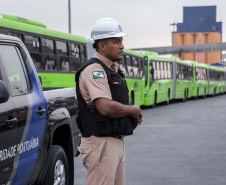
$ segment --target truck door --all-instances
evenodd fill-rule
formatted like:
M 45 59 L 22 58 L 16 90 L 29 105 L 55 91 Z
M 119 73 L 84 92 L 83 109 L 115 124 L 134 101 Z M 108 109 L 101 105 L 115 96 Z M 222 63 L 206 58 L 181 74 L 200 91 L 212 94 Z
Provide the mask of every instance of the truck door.
M 16 155 L 17 141 L 17 119 L 15 115 L 15 108 L 12 101 L 11 95 L 7 102 L 3 103 L 0 103 L 0 182 L 1 184 L 5 184 L 9 183 L 10 185 L 10 177 L 13 171 L 13 163 Z M 7 85 L 7 81 L 3 76 L 3 72 L 2 68 L 1 63 L 2 58 L 0 56 L 0 80 L 4 81 Z
M 7 74 L 11 92 L 13 97 L 12 96 L 12 101 L 14 105 L 16 110 L 17 126 L 17 156 L 16 161 L 14 161 L 15 168 L 13 173 L 10 179 L 13 183 L 20 184 L 28 184 L 35 180 L 37 177 L 42 164 L 44 154 L 43 150 L 43 146 L 41 145 L 42 137 L 44 132 L 46 120 L 45 107 L 45 100 L 43 96 L 42 91 L 38 89 L 37 78 L 33 77 L 34 73 L 33 71 L 29 72 L 25 60 L 29 60 L 23 57 L 19 48 L 15 46 L 0 46 L 0 54 L 5 56 L 5 62 L 3 62 L 3 66 Z M 12 68 L 11 66 L 17 66 Z

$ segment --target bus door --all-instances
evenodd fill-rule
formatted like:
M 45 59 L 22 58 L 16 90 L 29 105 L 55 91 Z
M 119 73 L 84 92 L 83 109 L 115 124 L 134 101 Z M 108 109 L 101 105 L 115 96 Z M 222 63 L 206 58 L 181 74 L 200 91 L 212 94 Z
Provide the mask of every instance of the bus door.
M 207 93 L 209 96 L 210 83 L 210 75 L 209 68 L 205 69 L 207 70 L 207 78 L 208 82 L 207 89 Z
M 173 59 L 173 69 L 172 70 L 173 74 L 172 72 L 173 76 L 173 99 L 175 99 L 176 91 L 176 61 L 177 60 Z
M 226 93 L 226 70 L 224 73 L 224 90 Z
M 151 87 L 154 81 L 154 75 L 155 77 L 154 73 L 155 74 L 156 65 L 154 61 L 152 60 L 150 60 L 150 64 L 149 69 L 150 75 L 149 73 L 150 77 L 150 87 Z
M 144 67 L 143 67 L 145 78 L 145 87 L 147 87 L 148 83 L 148 71 L 149 73 L 148 66 L 148 56 L 144 56 Z

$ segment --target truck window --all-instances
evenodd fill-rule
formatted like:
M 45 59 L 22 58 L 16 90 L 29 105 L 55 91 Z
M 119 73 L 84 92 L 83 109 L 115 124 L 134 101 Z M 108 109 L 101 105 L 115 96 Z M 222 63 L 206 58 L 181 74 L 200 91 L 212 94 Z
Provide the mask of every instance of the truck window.
M 14 46 L 4 45 L 0 45 L 0 59 L 3 65 L 9 85 L 10 90 L 12 95 L 17 95 L 23 93 L 25 93 L 29 91 L 28 84 L 26 83 L 28 83 L 24 73 L 24 69 L 22 65 L 18 54 L 15 47 Z M 15 66 L 17 67 L 12 67 Z

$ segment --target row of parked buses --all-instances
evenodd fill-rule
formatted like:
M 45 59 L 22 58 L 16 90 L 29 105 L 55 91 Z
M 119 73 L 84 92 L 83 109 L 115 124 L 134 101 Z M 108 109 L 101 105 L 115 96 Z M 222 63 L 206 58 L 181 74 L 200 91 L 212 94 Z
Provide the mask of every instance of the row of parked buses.
M 214 67 L 206 64 L 202 64 L 192 61 L 183 61 L 176 57 L 166 57 L 160 56 L 155 52 L 150 52 L 146 51 L 138 52 L 127 49 L 124 49 L 124 58 L 119 62 L 120 68 L 124 71 L 129 90 L 130 104 L 149 106 L 154 106 L 159 103 L 165 102 L 167 105 L 172 100 L 180 99 L 185 101 L 189 98 L 207 97 L 206 95 L 214 95 L 226 92 L 226 71 L 222 68 Z M 75 87 L 75 73 L 88 59 L 92 57 L 95 51 L 92 47 L 92 40 L 88 38 L 83 37 L 48 29 L 42 23 L 8 15 L 0 15 L 0 33 L 17 37 L 21 39 L 28 49 L 33 60 L 44 89 L 49 89 L 69 87 Z M 15 81 L 20 79 L 11 79 Z

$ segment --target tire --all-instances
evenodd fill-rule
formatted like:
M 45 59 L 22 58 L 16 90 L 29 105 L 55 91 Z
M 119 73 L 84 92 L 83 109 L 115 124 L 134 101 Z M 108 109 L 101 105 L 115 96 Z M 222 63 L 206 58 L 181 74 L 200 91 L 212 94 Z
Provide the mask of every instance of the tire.
M 214 89 L 213 94 L 212 96 L 215 97 L 216 95 L 216 89 Z
M 184 96 L 182 100 L 184 102 L 188 101 L 187 100 L 186 91 L 184 91 Z
M 48 165 L 46 175 L 44 180 L 44 184 L 47 185 L 52 185 L 56 184 L 63 185 L 68 185 L 69 183 L 69 176 L 68 163 L 66 155 L 62 147 L 57 145 L 53 145 L 50 149 L 48 159 Z
M 205 88 L 203 97 L 205 100 L 206 96 L 206 90 Z
M 170 101 L 170 92 L 168 90 L 168 94 L 167 99 L 165 103 L 165 105 L 169 105 Z
M 154 99 L 152 106 L 151 104 L 152 109 L 153 108 L 156 106 L 156 101 L 157 97 L 156 99 L 156 93 Z
M 195 100 L 197 100 L 199 95 L 199 90 L 197 90 L 197 93 L 195 97 Z

